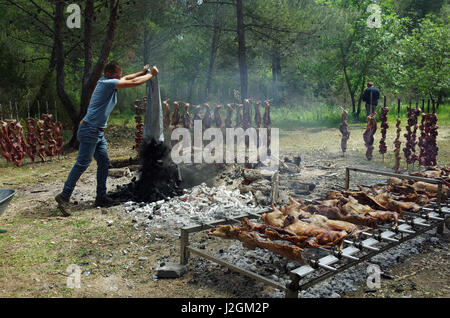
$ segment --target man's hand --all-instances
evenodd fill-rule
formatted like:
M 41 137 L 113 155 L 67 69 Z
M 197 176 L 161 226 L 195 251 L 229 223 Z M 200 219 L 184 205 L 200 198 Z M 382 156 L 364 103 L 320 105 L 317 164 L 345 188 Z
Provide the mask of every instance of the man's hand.
M 159 74 L 159 71 L 156 66 L 153 66 L 151 70 L 151 74 L 155 77 Z
M 144 75 L 147 74 L 150 68 L 150 66 L 148 63 L 145 67 L 144 65 L 143 71 L 142 71 Z

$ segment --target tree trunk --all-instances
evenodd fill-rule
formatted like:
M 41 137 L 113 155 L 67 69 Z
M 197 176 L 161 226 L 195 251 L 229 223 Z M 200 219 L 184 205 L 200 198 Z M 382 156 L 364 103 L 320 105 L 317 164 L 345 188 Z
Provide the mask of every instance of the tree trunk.
M 56 2 L 55 15 L 55 49 L 56 61 L 57 77 L 56 81 L 57 91 L 59 97 L 62 103 L 72 122 L 73 130 L 73 134 L 72 138 L 68 144 L 72 147 L 76 147 L 76 133 L 78 129 L 78 114 L 76 110 L 74 105 L 67 94 L 65 90 L 65 75 L 64 68 L 65 64 L 64 47 L 62 37 L 62 30 L 64 23 L 64 0 L 57 0 Z
M 280 99 L 281 95 L 280 97 L 281 69 L 281 59 L 280 52 L 278 48 L 274 48 L 273 50 L 272 57 L 272 72 L 273 92 L 274 104 L 280 104 L 281 100 Z
M 248 74 L 246 58 L 246 52 L 245 31 L 243 13 L 243 0 L 236 0 L 237 16 L 237 25 L 238 47 L 238 52 L 240 72 L 241 88 L 241 99 L 243 100 L 248 97 Z
M 212 82 L 212 78 L 214 71 L 215 60 L 217 52 L 218 44 L 220 33 L 220 17 L 219 13 L 220 3 L 216 3 L 215 17 L 213 35 L 211 47 L 210 58 L 210 62 L 208 71 L 206 84 L 204 101 L 207 102 L 211 88 Z
M 54 71 L 55 71 L 56 63 L 55 45 L 54 45 L 52 50 L 52 54 L 50 60 L 48 69 L 44 76 L 39 90 L 38 93 L 34 99 L 30 106 L 30 116 L 32 116 L 34 115 L 37 119 L 40 114 L 38 114 L 38 101 L 43 101 L 44 98 L 49 88 Z

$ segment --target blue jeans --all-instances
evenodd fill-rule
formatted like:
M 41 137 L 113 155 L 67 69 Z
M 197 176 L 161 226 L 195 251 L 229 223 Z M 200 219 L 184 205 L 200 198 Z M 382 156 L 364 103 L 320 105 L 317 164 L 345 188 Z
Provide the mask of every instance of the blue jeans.
M 98 167 L 97 170 L 97 196 L 100 197 L 106 196 L 107 189 L 106 188 L 106 181 L 108 176 L 109 166 L 109 160 L 107 152 L 107 142 L 104 136 L 104 132 L 97 128 L 86 123 L 80 124 L 80 126 L 78 130 L 77 137 L 80 143 L 78 155 L 76 162 L 69 175 L 63 189 L 62 196 L 67 199 L 70 198 L 75 188 L 77 182 L 81 176 L 89 166 L 92 161 L 93 156 L 97 162 Z

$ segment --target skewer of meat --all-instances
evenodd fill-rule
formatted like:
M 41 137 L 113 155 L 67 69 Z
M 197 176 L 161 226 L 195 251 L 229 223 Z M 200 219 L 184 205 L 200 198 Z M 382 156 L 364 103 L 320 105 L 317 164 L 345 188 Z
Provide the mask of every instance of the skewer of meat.
M 205 113 L 203 117 L 202 123 L 203 127 L 203 129 L 207 129 L 211 128 L 212 124 L 211 108 L 209 104 L 207 103 L 204 104 L 205 109 Z
M 367 146 L 366 156 L 367 160 L 371 161 L 373 157 L 374 143 L 374 136 L 377 130 L 376 113 L 373 114 L 367 117 L 368 123 L 367 127 L 363 135 L 363 136 L 365 143 L 366 148 Z
M 243 104 L 236 104 L 236 122 L 235 127 L 238 128 L 242 128 L 243 122 L 243 117 L 242 112 Z
M 53 130 L 56 142 L 56 152 L 58 155 L 62 154 L 64 140 L 62 136 L 63 127 L 61 122 L 60 121 L 56 121 Z M 34 148 L 33 150 L 35 154 L 37 152 L 36 147 L 34 144 Z
M 199 120 L 201 121 L 202 119 L 200 115 L 201 110 L 201 106 L 200 105 L 196 105 L 195 107 L 194 105 L 194 115 L 193 120 L 195 121 Z
M 12 148 L 11 141 L 9 136 L 9 132 L 8 123 L 2 120 L 0 120 L 0 145 L 3 157 L 9 162 L 13 161 L 12 160 L 11 153 Z
M 401 129 L 400 124 L 401 126 L 401 119 L 399 118 L 397 118 L 396 126 L 397 130 L 396 131 L 397 133 L 396 138 L 394 142 L 395 150 L 394 149 L 395 164 L 394 169 L 396 173 L 400 173 L 400 165 L 401 157 L 400 153 L 401 143 L 400 139 Z
M 419 109 L 412 109 L 411 106 L 408 110 L 408 123 L 406 129 L 407 133 L 403 135 L 406 139 L 405 147 L 403 150 L 407 164 L 413 164 L 416 160 L 415 149 L 416 143 L 417 145 L 416 138 L 416 130 L 418 119 L 418 114 L 420 114 Z
M 170 111 L 169 100 L 165 100 L 162 104 L 163 114 L 163 126 L 165 131 L 167 131 L 169 129 L 171 122 Z
M 341 143 L 341 147 L 343 154 L 344 157 L 347 149 L 347 143 L 350 137 L 350 133 L 348 125 L 348 112 L 343 108 L 341 108 L 342 112 L 342 121 L 340 126 L 339 129 L 342 135 Z
M 188 103 L 184 103 L 185 108 L 183 109 L 185 110 L 183 118 L 183 127 L 187 129 L 191 129 L 192 123 L 192 119 L 190 115 L 190 104 Z
M 45 150 L 46 151 L 46 155 L 50 157 L 54 157 L 55 155 L 56 145 L 57 143 L 53 135 L 53 130 L 54 124 L 52 123 L 53 117 L 53 115 L 49 114 L 43 114 L 44 122 L 44 135 L 47 142 L 47 146 Z
M 249 129 L 251 126 L 251 103 L 250 99 L 245 99 L 244 102 L 243 109 L 242 128 L 245 130 Z
M 386 138 L 387 133 L 387 129 L 389 128 L 388 120 L 388 116 L 389 108 L 387 107 L 383 107 L 381 111 L 380 117 L 381 121 L 381 134 L 382 136 L 380 141 L 379 150 L 380 154 L 382 154 L 383 160 L 384 162 L 384 157 L 387 151 Z
M 260 101 L 256 101 L 254 106 L 255 108 L 255 115 L 254 119 L 255 123 L 255 128 L 260 128 L 262 123 L 262 118 L 260 110 L 261 103 Z
M 222 128 L 223 122 L 221 114 L 222 105 L 217 105 L 216 103 L 214 113 L 214 122 L 216 127 L 218 128 Z
M 232 128 L 232 119 L 233 111 L 232 104 L 227 104 L 226 107 L 227 112 L 227 116 L 225 122 L 226 129 L 227 128 Z
M 171 122 L 171 126 L 175 129 L 179 124 L 180 120 L 179 107 L 179 102 L 174 102 L 173 107 L 173 113 Z

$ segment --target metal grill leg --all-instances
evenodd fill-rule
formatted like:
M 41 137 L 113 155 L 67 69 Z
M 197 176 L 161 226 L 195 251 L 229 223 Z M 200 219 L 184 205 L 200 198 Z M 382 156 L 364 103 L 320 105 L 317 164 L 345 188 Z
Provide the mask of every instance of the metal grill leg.
M 185 265 L 187 265 L 189 258 L 189 250 L 188 252 L 187 247 L 189 244 L 189 234 L 186 230 L 182 229 L 181 228 L 181 232 L 180 243 L 181 241 L 180 248 L 180 264 Z

